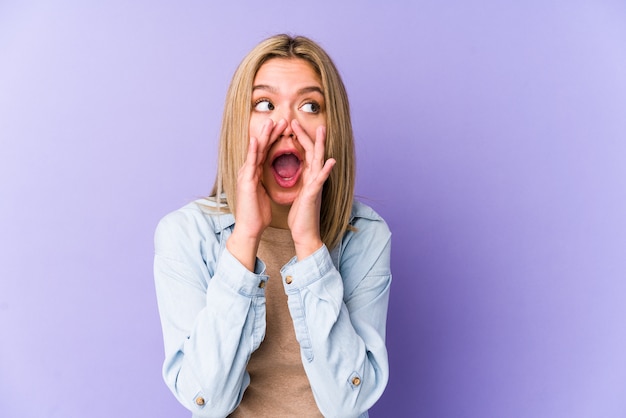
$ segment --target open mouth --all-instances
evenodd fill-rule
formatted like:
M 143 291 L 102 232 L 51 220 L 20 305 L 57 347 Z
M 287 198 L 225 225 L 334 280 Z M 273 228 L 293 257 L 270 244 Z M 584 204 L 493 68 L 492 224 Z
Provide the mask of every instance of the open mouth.
M 295 154 L 289 153 L 280 155 L 273 161 L 273 165 L 274 169 L 279 176 L 285 179 L 289 179 L 295 176 L 299 169 L 300 165 L 300 161 Z
M 275 179 L 281 187 L 292 187 L 297 182 L 300 172 L 301 162 L 297 155 L 289 152 L 276 156 L 272 163 L 273 170 Z

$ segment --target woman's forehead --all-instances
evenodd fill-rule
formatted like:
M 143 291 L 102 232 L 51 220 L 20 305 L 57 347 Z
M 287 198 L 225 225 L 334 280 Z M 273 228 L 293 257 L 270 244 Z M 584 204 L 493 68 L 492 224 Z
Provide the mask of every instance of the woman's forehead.
M 310 62 L 300 58 L 272 58 L 262 64 L 255 76 L 254 81 L 254 85 L 265 85 L 276 88 L 281 84 L 293 83 L 302 84 L 311 84 L 321 86 L 321 79 Z

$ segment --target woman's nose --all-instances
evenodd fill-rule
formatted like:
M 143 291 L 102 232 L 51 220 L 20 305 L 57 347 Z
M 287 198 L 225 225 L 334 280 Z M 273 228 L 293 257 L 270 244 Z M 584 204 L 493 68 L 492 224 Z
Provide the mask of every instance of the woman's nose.
M 293 129 L 291 124 L 292 120 L 289 119 L 285 119 L 287 120 L 287 125 L 283 132 L 281 133 L 280 137 L 295 137 L 295 132 L 294 134 Z
M 280 137 L 288 137 L 290 136 L 295 137 L 295 134 L 293 130 L 292 123 L 296 116 L 292 110 L 288 108 L 283 108 L 281 112 L 279 113 L 280 119 L 284 119 L 287 123 L 285 128 L 283 132 L 281 133 Z

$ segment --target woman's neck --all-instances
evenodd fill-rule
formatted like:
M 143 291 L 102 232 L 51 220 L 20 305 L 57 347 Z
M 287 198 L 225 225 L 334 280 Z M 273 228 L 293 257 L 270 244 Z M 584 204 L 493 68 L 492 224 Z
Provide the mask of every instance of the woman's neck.
M 282 229 L 289 229 L 288 222 L 288 217 L 291 206 L 279 205 L 271 201 L 272 219 L 270 225 L 272 227 Z

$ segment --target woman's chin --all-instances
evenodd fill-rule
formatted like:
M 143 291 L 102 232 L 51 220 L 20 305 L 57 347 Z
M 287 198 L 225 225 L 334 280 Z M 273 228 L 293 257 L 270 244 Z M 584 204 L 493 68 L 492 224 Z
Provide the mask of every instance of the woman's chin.
M 299 189 L 293 188 L 288 190 L 275 190 L 270 192 L 269 195 L 270 198 L 275 205 L 282 206 L 291 206 L 295 200 L 298 194 Z
M 300 177 L 294 182 L 285 180 L 282 184 L 277 181 L 275 175 L 265 175 L 263 183 L 264 187 L 270 199 L 274 205 L 286 207 L 290 207 L 297 197 L 302 187 L 302 181 Z
M 295 196 L 290 196 L 280 195 L 282 196 L 277 196 L 271 197 L 271 199 L 275 205 L 282 206 L 291 206 L 295 200 Z

